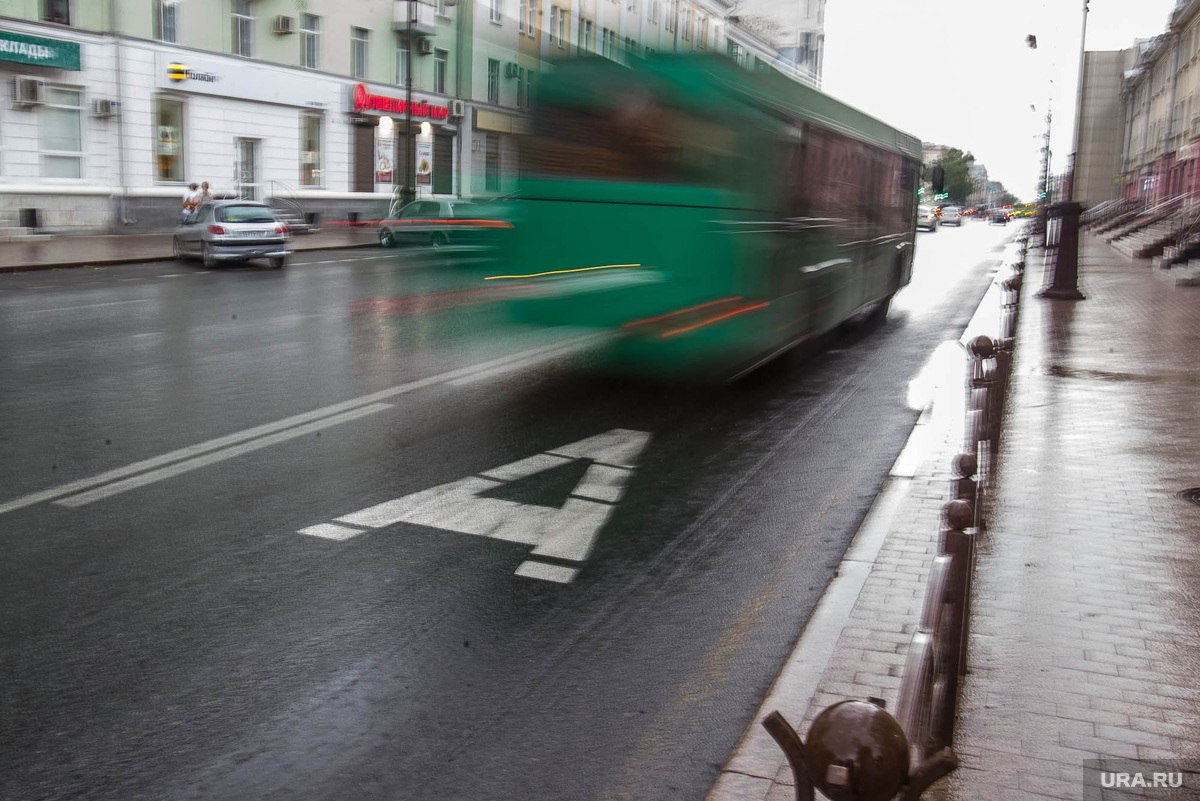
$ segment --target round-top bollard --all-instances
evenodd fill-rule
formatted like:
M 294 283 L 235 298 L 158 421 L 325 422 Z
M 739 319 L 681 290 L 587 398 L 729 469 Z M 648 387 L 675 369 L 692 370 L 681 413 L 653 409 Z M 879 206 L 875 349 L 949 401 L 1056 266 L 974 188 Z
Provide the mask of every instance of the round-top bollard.
M 970 354 L 977 359 L 987 359 L 993 357 L 995 352 L 995 346 L 993 340 L 987 336 L 983 335 L 979 335 L 971 339 L 967 345 L 967 349 Z
M 910 755 L 909 744 L 900 725 L 890 713 L 872 703 L 864 701 L 842 701 L 823 710 L 812 722 L 808 735 L 805 759 L 813 785 L 832 801 L 890 801 L 902 788 L 908 779 Z

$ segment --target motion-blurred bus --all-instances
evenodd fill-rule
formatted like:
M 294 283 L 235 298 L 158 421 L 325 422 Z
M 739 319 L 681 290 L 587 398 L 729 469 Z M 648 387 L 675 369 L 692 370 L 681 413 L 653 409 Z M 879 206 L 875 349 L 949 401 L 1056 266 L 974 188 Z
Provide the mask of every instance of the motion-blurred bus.
M 630 68 L 599 57 L 561 61 L 541 79 L 530 132 L 521 143 L 521 176 L 502 270 L 486 277 L 494 283 L 519 282 L 531 290 L 513 308 L 519 322 L 611 331 L 611 356 L 622 365 L 656 372 L 742 374 L 796 344 L 860 315 L 885 316 L 892 296 L 910 280 L 915 236 L 916 194 L 921 157 L 919 140 L 777 73 L 751 73 L 718 56 L 652 56 Z

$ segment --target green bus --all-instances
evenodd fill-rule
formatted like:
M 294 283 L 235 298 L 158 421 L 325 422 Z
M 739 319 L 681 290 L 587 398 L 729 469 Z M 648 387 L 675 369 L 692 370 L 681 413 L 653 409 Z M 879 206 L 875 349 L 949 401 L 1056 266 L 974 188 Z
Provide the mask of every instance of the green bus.
M 915 236 L 916 193 L 921 159 L 920 141 L 829 97 L 776 73 L 751 73 L 718 56 L 662 55 L 625 66 L 602 58 L 577 58 L 558 63 L 541 80 L 528 135 L 522 138 L 519 188 L 511 202 L 513 218 L 500 270 L 485 277 L 491 283 L 519 282 L 525 291 L 512 308 L 518 322 L 609 331 L 610 354 L 620 365 L 660 373 L 716 372 L 727 377 L 744 373 L 794 345 L 862 314 L 885 315 L 893 294 L 910 280 Z

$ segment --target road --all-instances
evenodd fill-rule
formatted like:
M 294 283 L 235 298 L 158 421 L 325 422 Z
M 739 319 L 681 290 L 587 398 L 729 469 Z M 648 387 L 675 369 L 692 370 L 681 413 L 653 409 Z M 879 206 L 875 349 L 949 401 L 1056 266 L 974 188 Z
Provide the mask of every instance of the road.
M 6 558 L 0 564 L 0 797 L 18 799 L 460 799 L 702 800 L 796 638 L 918 416 L 905 404 L 906 386 L 940 342 L 958 337 L 984 292 L 1006 230 L 977 223 L 919 236 L 916 272 L 882 327 L 850 329 L 815 352 L 785 357 L 734 385 L 705 391 L 588 372 L 589 341 L 576 335 L 499 328 L 496 301 L 464 271 L 418 252 L 371 250 L 300 253 L 283 273 L 251 266 L 214 271 L 176 262 L 0 276 L 0 537 Z

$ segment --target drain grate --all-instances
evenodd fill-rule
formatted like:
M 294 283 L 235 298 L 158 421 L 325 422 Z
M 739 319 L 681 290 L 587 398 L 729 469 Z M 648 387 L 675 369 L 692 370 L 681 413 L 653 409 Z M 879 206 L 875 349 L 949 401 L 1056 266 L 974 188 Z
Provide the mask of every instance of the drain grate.
M 1195 505 L 1200 506 L 1200 487 L 1194 487 L 1177 492 L 1178 497 Z

